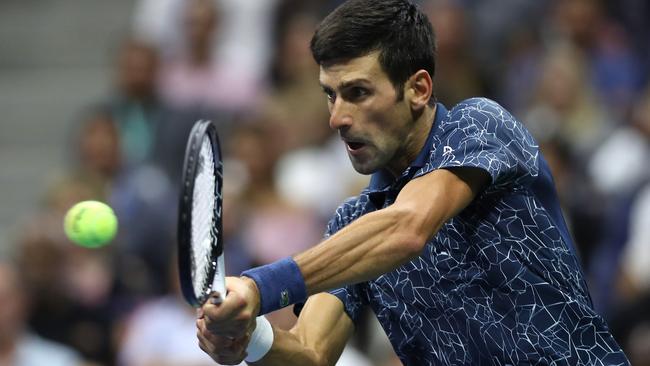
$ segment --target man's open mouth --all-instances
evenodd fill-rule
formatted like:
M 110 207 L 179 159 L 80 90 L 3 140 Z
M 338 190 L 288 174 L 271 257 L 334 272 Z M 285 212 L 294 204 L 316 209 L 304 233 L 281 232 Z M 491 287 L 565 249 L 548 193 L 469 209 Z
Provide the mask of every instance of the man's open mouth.
M 350 150 L 356 150 L 360 149 L 365 146 L 365 144 L 361 142 L 346 142 L 347 145 Z

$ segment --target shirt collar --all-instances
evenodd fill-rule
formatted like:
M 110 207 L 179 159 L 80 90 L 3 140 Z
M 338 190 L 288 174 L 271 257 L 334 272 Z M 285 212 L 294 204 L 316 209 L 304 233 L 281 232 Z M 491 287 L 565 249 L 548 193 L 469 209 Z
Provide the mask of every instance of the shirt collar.
M 448 112 L 444 105 L 437 102 L 435 116 L 428 137 L 423 147 L 416 158 L 397 180 L 392 175 L 387 169 L 381 169 L 371 175 L 369 186 L 367 187 L 367 191 L 372 192 L 377 192 L 386 190 L 393 186 L 394 183 L 403 179 L 411 173 L 424 166 L 427 162 L 433 140 L 435 128 L 433 127 L 438 125 L 446 115 Z

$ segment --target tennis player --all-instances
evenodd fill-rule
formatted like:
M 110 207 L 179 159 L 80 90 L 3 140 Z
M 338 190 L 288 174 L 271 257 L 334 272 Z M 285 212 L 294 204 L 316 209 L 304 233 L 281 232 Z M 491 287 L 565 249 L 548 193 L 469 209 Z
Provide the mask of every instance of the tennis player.
M 530 133 L 510 113 L 491 100 L 480 98 L 469 99 L 449 109 L 434 100 L 435 42 L 431 25 L 419 8 L 404 0 L 349 0 L 324 19 L 314 34 L 310 48 L 320 68 L 320 82 L 328 100 L 331 127 L 338 131 L 354 168 L 362 174 L 372 174 L 370 184 L 360 195 L 343 203 L 330 221 L 325 240 L 309 250 L 289 258 L 244 272 L 242 277 L 227 278 L 228 295 L 221 304 L 209 302 L 201 309 L 197 323 L 200 347 L 220 363 L 234 364 L 244 360 L 261 365 L 334 365 L 365 306 L 371 306 L 404 365 L 624 365 L 629 363 L 603 320 L 594 310 L 581 268 L 559 206 L 549 168 Z M 261 315 L 290 304 L 303 303 L 296 326 L 289 331 L 273 329 Z

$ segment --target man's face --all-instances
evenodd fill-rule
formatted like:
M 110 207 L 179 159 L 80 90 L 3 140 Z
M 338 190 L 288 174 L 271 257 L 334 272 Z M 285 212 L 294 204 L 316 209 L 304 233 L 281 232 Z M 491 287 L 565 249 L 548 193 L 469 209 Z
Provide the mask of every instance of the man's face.
M 378 51 L 368 55 L 320 68 L 320 83 L 327 96 L 330 115 L 329 126 L 338 131 L 344 143 L 353 166 L 359 173 L 370 174 L 382 168 L 387 168 L 395 175 L 401 174 L 406 164 L 404 151 L 410 140 L 413 122 L 409 104 L 403 99 L 397 100 L 398 93 L 378 62 Z

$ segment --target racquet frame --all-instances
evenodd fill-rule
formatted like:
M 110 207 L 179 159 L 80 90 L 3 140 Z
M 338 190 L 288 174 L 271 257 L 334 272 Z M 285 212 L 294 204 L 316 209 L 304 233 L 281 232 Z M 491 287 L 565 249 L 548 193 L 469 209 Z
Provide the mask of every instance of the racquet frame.
M 199 120 L 194 125 L 190 133 L 186 148 L 183 167 L 180 194 L 178 222 L 178 259 L 180 282 L 183 295 L 187 302 L 196 307 L 203 305 L 212 291 L 219 291 L 225 297 L 223 246 L 222 229 L 222 202 L 223 166 L 218 134 L 215 126 L 211 121 Z M 208 137 L 211 144 L 214 157 L 215 173 L 215 201 L 213 218 L 211 228 L 211 236 L 217 243 L 211 247 L 209 266 L 207 279 L 212 279 L 203 284 L 203 293 L 195 294 L 192 275 L 192 205 L 195 182 L 201 148 L 204 136 Z

